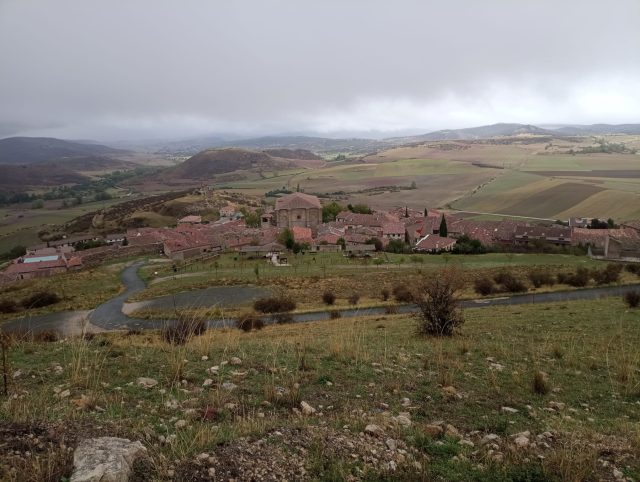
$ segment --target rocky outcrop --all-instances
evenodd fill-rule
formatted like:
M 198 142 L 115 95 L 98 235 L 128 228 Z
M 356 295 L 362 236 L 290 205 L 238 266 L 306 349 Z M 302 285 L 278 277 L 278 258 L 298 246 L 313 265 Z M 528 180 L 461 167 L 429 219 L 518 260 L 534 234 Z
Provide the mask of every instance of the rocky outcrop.
M 128 481 L 135 461 L 146 453 L 145 447 L 139 442 L 132 442 L 126 439 L 111 437 L 102 437 L 98 438 L 87 439 L 80 442 L 74 453 L 74 471 L 71 477 L 70 482 L 124 482 Z

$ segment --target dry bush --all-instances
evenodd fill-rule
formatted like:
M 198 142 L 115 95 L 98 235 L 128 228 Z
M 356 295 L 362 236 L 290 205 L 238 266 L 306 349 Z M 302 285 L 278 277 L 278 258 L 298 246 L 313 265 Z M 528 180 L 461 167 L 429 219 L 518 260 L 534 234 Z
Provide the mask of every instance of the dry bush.
M 494 283 L 490 278 L 485 277 L 483 278 L 479 278 L 475 280 L 474 285 L 474 289 L 476 293 L 480 295 L 485 296 L 492 294 L 496 292 L 496 287 Z
M 531 272 L 528 276 L 530 281 L 535 288 L 539 288 L 544 285 L 551 286 L 555 285 L 555 280 L 552 274 L 548 272 Z
M 640 264 L 626 264 L 624 267 L 627 272 L 632 273 L 638 275 L 640 275 Z
M 551 389 L 547 373 L 540 371 L 535 371 L 532 383 L 533 392 L 542 395 L 546 395 Z
M 463 286 L 462 278 L 457 270 L 448 267 L 437 274 L 431 275 L 419 284 L 413 297 L 419 309 L 419 323 L 418 330 L 420 334 L 439 336 L 451 336 L 456 328 L 465 321 L 459 307 L 459 293 Z
M 60 301 L 60 297 L 56 294 L 52 292 L 45 291 L 37 292 L 21 301 L 22 306 L 27 309 L 34 308 L 38 308 L 48 306 L 56 303 Z
M 18 311 L 18 306 L 16 302 L 12 300 L 4 300 L 0 301 L 0 313 L 14 313 Z
M 502 286 L 503 291 L 508 292 L 515 293 L 528 291 L 525 284 L 511 273 L 506 271 L 502 272 L 494 276 L 494 281 L 498 284 Z
M 583 267 L 578 267 L 575 273 L 567 275 L 563 280 L 564 283 L 574 287 L 584 287 L 588 285 L 591 277 L 591 275 L 588 269 Z M 558 275 L 559 283 L 561 277 Z
M 259 312 L 266 313 L 278 313 L 291 311 L 296 308 L 296 303 L 288 297 L 284 296 L 276 296 L 278 297 L 263 298 L 259 299 L 254 302 L 254 309 Z
M 261 330 L 264 326 L 264 322 L 258 314 L 250 312 L 239 315 L 236 321 L 236 327 L 246 332 L 249 332 L 253 330 Z
M 392 291 L 394 296 L 397 302 L 404 303 L 411 303 L 413 300 L 413 295 L 407 286 L 403 284 L 399 284 L 394 286 Z
M 327 305 L 332 305 L 335 303 L 336 297 L 334 293 L 330 291 L 325 291 L 322 296 L 322 298 L 323 302 Z
M 353 305 L 357 305 L 358 301 L 359 303 L 360 295 L 357 293 L 352 293 L 348 298 L 348 300 L 349 304 Z
M 385 288 L 381 290 L 381 296 L 383 301 L 388 301 L 388 300 L 390 296 L 390 291 L 386 288 Z
M 620 264 L 610 263 L 602 270 L 595 270 L 592 272 L 592 276 L 597 285 L 605 284 L 614 283 L 619 281 L 621 270 L 622 272 L 623 265 Z
M 640 291 L 630 291 L 626 293 L 625 293 L 623 297 L 623 298 L 625 302 L 629 308 L 637 308 L 640 304 Z
M 206 324 L 203 320 L 184 317 L 180 317 L 177 321 L 168 324 L 161 330 L 161 336 L 163 340 L 173 345 L 181 345 L 186 343 L 196 336 L 199 336 L 205 333 L 207 329 Z

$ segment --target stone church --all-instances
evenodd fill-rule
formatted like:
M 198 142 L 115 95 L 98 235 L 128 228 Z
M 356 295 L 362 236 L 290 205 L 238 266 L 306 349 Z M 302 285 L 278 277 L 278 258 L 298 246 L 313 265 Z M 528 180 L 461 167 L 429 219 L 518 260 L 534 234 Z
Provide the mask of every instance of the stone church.
M 276 226 L 282 228 L 305 227 L 315 229 L 322 221 L 322 207 L 318 197 L 298 192 L 290 194 L 276 200 L 274 215 Z

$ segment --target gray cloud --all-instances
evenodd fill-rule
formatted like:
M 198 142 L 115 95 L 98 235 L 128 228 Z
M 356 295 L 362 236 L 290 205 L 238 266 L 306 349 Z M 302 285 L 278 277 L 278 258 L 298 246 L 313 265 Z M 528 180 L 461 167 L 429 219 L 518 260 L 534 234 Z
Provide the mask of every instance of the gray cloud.
M 539 0 L 535 2 L 496 0 L 411 1 L 339 0 L 170 1 L 0 0 L 0 125 L 32 126 L 20 132 L 96 138 L 197 134 L 211 131 L 250 133 L 311 130 L 315 131 L 436 129 L 502 121 L 537 122 L 637 122 L 640 109 L 640 28 L 640 3 L 636 0 L 613 0 L 606 3 L 594 0 Z

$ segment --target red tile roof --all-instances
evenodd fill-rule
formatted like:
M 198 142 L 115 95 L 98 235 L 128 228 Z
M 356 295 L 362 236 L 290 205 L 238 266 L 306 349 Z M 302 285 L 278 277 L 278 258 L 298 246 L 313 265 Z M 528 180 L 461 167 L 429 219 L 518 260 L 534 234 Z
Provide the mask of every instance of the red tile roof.
M 276 200 L 275 207 L 276 210 L 287 209 L 292 209 L 305 208 L 303 209 L 316 208 L 321 209 L 321 204 L 318 197 L 298 192 L 294 192 L 294 193 L 284 196 Z

